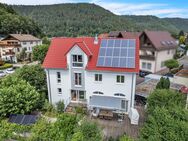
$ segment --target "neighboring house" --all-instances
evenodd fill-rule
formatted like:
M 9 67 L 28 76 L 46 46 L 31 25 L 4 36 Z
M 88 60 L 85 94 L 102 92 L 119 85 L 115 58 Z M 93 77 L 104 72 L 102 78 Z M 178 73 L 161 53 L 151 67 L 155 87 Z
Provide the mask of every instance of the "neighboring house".
M 27 34 L 11 34 L 9 35 L 0 41 L 0 55 L 2 60 L 6 61 L 17 62 L 17 54 L 19 54 L 24 48 L 26 49 L 26 53 L 32 53 L 33 47 L 37 46 L 35 45 L 40 45 L 42 44 L 42 40 L 35 37 L 31 35 Z
M 177 43 L 175 39 L 171 36 L 169 32 L 163 31 L 144 31 L 140 36 L 140 69 L 145 71 L 149 71 L 150 72 L 155 73 L 162 70 L 166 68 L 164 64 L 165 61 L 171 59 L 173 59 L 173 57 L 176 51 L 177 45 Z
M 128 39 L 139 37 L 140 41 L 140 70 L 150 72 L 155 73 L 162 70 L 166 68 L 163 63 L 167 60 L 172 59 L 176 51 L 177 45 L 178 45 L 175 39 L 171 36 L 169 32 L 163 31 L 153 31 L 135 32 L 117 31 L 113 32 L 115 31 L 109 33 L 108 37 L 125 38 L 130 38 Z
M 139 71 L 139 43 L 138 39 L 131 39 L 103 38 L 82 37 L 78 38 L 53 38 L 47 54 L 44 61 L 43 66 L 46 72 L 47 77 L 48 91 L 49 103 L 56 104 L 59 100 L 64 101 L 66 107 L 70 103 L 83 103 L 87 104 L 87 107 L 91 109 L 94 108 L 105 109 L 109 109 L 118 112 L 122 112 L 127 113 L 134 105 L 135 90 L 136 80 L 136 75 Z

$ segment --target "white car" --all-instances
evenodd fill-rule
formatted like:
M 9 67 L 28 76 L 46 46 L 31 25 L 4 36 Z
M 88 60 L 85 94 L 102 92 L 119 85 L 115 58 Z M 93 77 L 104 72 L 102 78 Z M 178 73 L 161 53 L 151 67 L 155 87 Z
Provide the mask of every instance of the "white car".
M 15 72 L 13 68 L 8 68 L 6 71 L 7 74 L 11 74 Z
M 0 77 L 2 77 L 6 76 L 6 73 L 4 71 L 0 70 Z

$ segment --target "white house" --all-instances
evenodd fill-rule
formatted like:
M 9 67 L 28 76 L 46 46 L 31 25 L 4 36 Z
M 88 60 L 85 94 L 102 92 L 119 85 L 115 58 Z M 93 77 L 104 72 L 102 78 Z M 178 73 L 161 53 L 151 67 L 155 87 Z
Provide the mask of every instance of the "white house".
M 2 60 L 6 61 L 17 62 L 17 54 L 21 52 L 24 48 L 26 49 L 26 53 L 32 53 L 33 47 L 37 46 L 35 45 L 40 45 L 42 44 L 42 40 L 37 38 L 32 35 L 28 34 L 9 34 L 9 35 L 0 41 L 0 56 Z
M 57 103 L 59 100 L 64 101 L 66 107 L 70 103 L 83 103 L 87 104 L 87 107 L 90 108 L 109 109 L 113 111 L 121 111 L 127 114 L 131 107 L 134 107 L 135 87 L 136 83 L 136 75 L 139 71 L 139 38 L 126 39 L 122 38 L 121 39 L 113 38 L 103 38 L 82 37 L 78 38 L 53 38 L 47 54 L 44 61 L 43 66 L 46 72 L 47 77 L 48 91 L 49 102 L 53 104 Z

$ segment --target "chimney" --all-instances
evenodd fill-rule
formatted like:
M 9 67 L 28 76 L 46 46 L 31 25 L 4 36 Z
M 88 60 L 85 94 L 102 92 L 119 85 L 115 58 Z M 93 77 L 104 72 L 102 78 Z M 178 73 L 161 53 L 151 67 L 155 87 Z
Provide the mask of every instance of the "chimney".
M 94 44 L 97 45 L 98 43 L 98 38 L 97 34 L 95 35 Z

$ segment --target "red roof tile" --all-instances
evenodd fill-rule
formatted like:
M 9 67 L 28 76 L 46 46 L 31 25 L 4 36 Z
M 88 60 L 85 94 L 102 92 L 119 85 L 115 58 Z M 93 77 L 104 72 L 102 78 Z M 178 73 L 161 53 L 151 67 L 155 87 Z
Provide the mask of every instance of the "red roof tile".
M 66 54 L 71 50 L 74 45 L 78 45 L 88 57 L 88 63 L 86 67 L 87 70 L 106 71 L 125 72 L 139 72 L 139 40 L 140 39 L 136 38 L 136 55 L 135 68 L 124 68 L 104 67 L 98 67 L 97 65 L 98 55 L 100 47 L 101 38 L 99 38 L 99 40 L 98 44 L 94 44 L 94 38 L 90 37 L 84 37 L 82 38 L 56 38 L 52 39 L 52 41 L 47 54 L 43 63 L 43 68 L 58 68 L 67 69 L 67 65 Z

